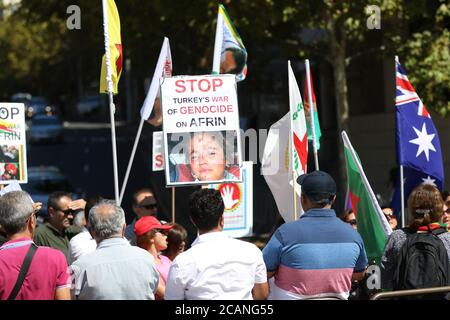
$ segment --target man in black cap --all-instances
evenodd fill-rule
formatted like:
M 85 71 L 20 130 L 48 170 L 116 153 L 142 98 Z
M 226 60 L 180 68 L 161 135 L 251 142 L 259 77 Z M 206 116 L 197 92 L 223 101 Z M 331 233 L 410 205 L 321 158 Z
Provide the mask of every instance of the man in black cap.
M 353 280 L 362 280 L 367 264 L 367 259 L 363 242 L 359 234 L 348 225 L 339 219 L 331 207 L 336 197 L 336 183 L 330 175 L 322 171 L 316 171 L 299 176 L 297 182 L 302 186 L 301 204 L 305 213 L 296 221 L 286 223 L 277 230 L 267 244 L 263 251 L 264 260 L 268 271 L 268 278 L 275 277 L 271 287 L 269 299 L 308 299 L 327 298 L 348 299 L 350 289 Z

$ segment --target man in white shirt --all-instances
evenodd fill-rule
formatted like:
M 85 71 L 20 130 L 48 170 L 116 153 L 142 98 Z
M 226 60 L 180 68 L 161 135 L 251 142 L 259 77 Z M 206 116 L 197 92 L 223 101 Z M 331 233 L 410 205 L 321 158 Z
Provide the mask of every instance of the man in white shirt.
M 261 251 L 253 244 L 239 240 L 233 239 L 222 233 L 224 222 L 223 214 L 224 210 L 224 204 L 220 192 L 213 189 L 202 189 L 191 194 L 189 203 L 191 220 L 197 228 L 199 235 L 192 245 L 190 249 L 177 256 L 170 269 L 166 286 L 165 300 L 197 300 L 230 299 L 236 300 L 267 299 L 268 293 L 267 274 Z
M 90 209 L 100 202 L 103 198 L 99 196 L 95 196 L 87 200 L 84 210 L 84 214 L 86 225 L 81 232 L 72 238 L 69 243 L 69 265 L 76 261 L 77 259 L 86 254 L 94 251 L 97 247 L 97 243 L 88 230 L 89 224 L 89 213 Z

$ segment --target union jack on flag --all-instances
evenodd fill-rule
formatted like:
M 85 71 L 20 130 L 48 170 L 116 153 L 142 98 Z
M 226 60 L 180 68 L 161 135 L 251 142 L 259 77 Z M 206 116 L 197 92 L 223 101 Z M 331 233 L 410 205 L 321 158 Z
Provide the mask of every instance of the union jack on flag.
M 430 115 L 425 106 L 414 89 L 400 63 L 396 60 L 396 135 L 397 157 L 398 165 L 404 166 L 404 181 L 405 199 L 406 201 L 410 193 L 419 183 L 427 183 L 435 185 L 442 190 L 444 180 L 443 163 L 441 149 L 438 134 Z M 397 181 L 397 186 L 392 201 L 393 208 L 400 209 L 400 194 L 399 181 Z

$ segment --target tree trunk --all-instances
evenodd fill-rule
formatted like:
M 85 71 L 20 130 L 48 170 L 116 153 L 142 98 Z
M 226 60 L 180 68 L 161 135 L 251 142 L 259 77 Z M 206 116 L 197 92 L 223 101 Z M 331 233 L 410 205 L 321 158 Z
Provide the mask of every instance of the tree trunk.
M 335 59 L 333 62 L 333 70 L 335 87 L 335 91 L 337 111 L 337 141 L 338 143 L 339 169 L 342 186 L 347 186 L 346 166 L 342 144 L 341 132 L 344 130 L 348 132 L 348 124 L 349 112 L 347 94 L 346 70 L 345 53 L 345 49 L 335 52 Z
M 330 54 L 327 56 L 329 61 L 333 67 L 334 87 L 336 100 L 337 130 L 337 140 L 338 150 L 340 186 L 345 189 L 347 183 L 346 168 L 341 134 L 342 130 L 348 131 L 348 123 L 349 113 L 347 93 L 347 88 L 346 69 L 347 65 L 346 58 L 346 37 L 345 30 L 343 26 L 338 27 L 334 21 L 330 18 L 327 25 L 330 36 Z M 341 193 L 346 193 L 343 189 Z

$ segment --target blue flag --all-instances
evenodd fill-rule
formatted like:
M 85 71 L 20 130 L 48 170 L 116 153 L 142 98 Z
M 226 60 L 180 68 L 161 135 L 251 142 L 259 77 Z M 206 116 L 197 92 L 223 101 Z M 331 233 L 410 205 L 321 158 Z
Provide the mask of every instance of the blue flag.
M 398 165 L 404 165 L 404 178 L 405 204 L 410 192 L 418 185 L 422 183 L 427 183 L 435 185 L 441 190 L 444 182 L 443 161 L 438 134 L 430 115 L 409 81 L 404 70 L 398 61 L 396 63 L 396 136 L 397 158 Z M 400 209 L 400 187 L 398 180 L 392 201 L 393 208 Z

